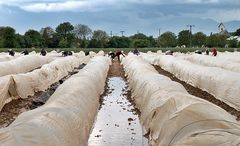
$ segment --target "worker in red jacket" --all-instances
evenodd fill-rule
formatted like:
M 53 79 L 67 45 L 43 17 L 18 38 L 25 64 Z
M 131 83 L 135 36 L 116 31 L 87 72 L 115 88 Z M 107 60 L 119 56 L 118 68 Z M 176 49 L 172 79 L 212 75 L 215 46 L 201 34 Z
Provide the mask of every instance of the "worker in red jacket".
M 217 49 L 215 48 L 212 49 L 212 54 L 213 56 L 217 56 Z

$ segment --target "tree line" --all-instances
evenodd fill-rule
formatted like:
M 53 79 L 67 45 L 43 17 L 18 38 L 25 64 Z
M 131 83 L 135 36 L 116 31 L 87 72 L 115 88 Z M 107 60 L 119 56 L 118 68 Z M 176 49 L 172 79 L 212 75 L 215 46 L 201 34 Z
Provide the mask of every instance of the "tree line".
M 147 36 L 142 33 L 138 33 L 128 37 L 124 36 L 109 36 L 106 31 L 100 30 L 92 30 L 88 25 L 78 24 L 74 26 L 69 22 L 65 22 L 60 24 L 54 29 L 51 27 L 47 27 L 43 28 L 39 31 L 31 29 L 25 32 L 25 34 L 23 35 L 16 33 L 15 29 L 9 26 L 5 27 L 0 27 L 0 48 L 43 48 L 69 48 L 73 47 L 78 48 L 131 48 L 136 47 L 140 48 L 151 47 L 164 47 L 162 48 L 171 47 L 210 47 L 224 47 L 228 46 L 233 48 L 240 47 L 240 43 L 236 40 L 227 40 L 227 37 L 223 35 L 213 34 L 207 35 L 201 32 L 198 32 L 193 34 L 188 30 L 183 30 L 176 35 L 172 32 L 169 31 L 162 34 L 157 38 L 155 38 L 152 36 Z M 231 34 L 240 36 L 240 28 Z

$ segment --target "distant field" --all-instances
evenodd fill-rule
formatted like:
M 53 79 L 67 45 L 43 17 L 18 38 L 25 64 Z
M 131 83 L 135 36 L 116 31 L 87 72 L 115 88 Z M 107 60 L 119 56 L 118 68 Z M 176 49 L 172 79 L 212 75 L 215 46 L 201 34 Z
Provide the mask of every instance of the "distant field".
M 140 48 L 139 50 L 142 52 L 146 52 L 150 51 L 155 52 L 159 50 L 162 50 L 164 52 L 171 49 L 172 50 L 175 52 L 180 52 L 184 53 L 188 52 L 192 52 L 196 50 L 206 50 L 203 48 Z M 113 51 L 117 49 L 115 48 L 82 48 L 47 48 L 47 51 L 50 52 L 50 51 L 59 49 L 60 51 L 69 50 L 76 52 L 83 51 L 92 51 L 97 52 L 101 50 L 103 50 L 105 52 Z M 227 51 L 231 52 L 236 51 L 240 51 L 240 48 L 218 48 L 217 47 L 218 51 L 222 52 Z M 41 48 L 29 48 L 26 50 L 40 52 Z M 132 50 L 134 48 L 121 48 L 121 50 L 122 50 L 126 53 Z M 25 49 L 21 48 L 15 48 L 12 50 L 19 52 L 23 51 Z M 9 49 L 5 48 L 0 48 L 0 52 L 5 52 Z

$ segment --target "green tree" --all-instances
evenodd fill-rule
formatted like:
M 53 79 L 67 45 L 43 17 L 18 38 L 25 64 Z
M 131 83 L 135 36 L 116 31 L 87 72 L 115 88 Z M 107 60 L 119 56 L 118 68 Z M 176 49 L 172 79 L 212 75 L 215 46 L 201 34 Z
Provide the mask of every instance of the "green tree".
M 10 27 L 5 27 L 1 28 L 1 34 L 0 32 L 1 36 L 1 41 L 2 45 L 1 46 L 5 48 L 15 48 L 17 45 L 15 30 L 14 28 Z
M 62 38 L 61 39 L 59 43 L 59 47 L 63 48 L 67 48 L 68 47 L 68 43 L 66 39 Z
M 193 45 L 194 46 L 201 47 L 202 45 L 206 45 L 207 36 L 203 33 L 202 32 L 198 32 L 194 34 L 192 39 Z
M 38 31 L 30 29 L 31 30 L 29 30 L 24 34 L 25 38 L 26 46 L 27 48 L 36 47 L 42 47 L 43 45 L 43 41 L 41 35 Z
M 97 30 L 93 32 L 92 40 L 90 42 L 90 46 L 92 47 L 96 46 L 95 47 L 99 48 L 103 48 L 107 46 L 107 42 L 109 37 L 105 31 L 99 30 Z
M 107 47 L 112 48 L 129 48 L 131 43 L 131 41 L 128 37 L 122 36 L 124 37 L 114 36 L 110 38 L 109 39 L 109 40 L 107 44 Z
M 149 47 L 150 46 L 150 42 L 148 37 L 144 34 L 143 33 L 140 33 L 136 34 L 130 37 L 133 45 L 131 46 L 140 48 Z
M 133 46 L 138 48 L 142 48 L 149 47 L 150 46 L 150 42 L 148 40 L 144 39 L 135 39 L 133 42 Z
M 168 32 L 163 33 L 158 39 L 159 39 L 159 43 L 161 47 L 175 47 L 177 42 L 176 35 L 173 33 L 168 31 Z
M 208 37 L 207 38 L 207 46 L 210 47 L 225 47 L 226 43 L 226 36 L 215 34 L 213 34 Z
M 237 32 L 234 32 L 235 37 L 236 36 L 240 36 L 240 28 L 235 31 Z
M 49 27 L 44 27 L 46 28 L 42 28 L 40 31 L 41 37 L 42 35 L 43 43 L 44 47 L 49 47 L 53 46 L 53 41 L 54 39 L 53 38 L 55 33 L 53 28 Z
M 102 42 L 95 39 L 92 39 L 89 41 L 88 48 L 103 48 L 103 43 Z
M 26 44 L 24 36 L 19 34 L 16 34 L 16 36 L 17 46 L 15 47 L 20 48 L 26 48 Z
M 238 47 L 238 43 L 237 39 L 231 39 L 233 40 L 229 40 L 227 41 L 228 47 L 233 48 L 237 48 Z
M 74 42 L 74 36 L 73 29 L 74 29 L 73 25 L 69 22 L 66 22 L 59 24 L 56 29 L 56 33 L 58 37 L 59 42 L 59 46 L 61 46 L 66 43 L 68 45 L 65 47 L 71 47 Z M 60 42 L 64 42 L 63 44 L 61 43 L 60 45 Z
M 157 45 L 157 41 L 153 36 L 149 36 L 148 39 L 149 43 L 149 47 L 156 47 Z
M 82 24 L 78 24 L 74 27 L 74 31 L 75 37 L 80 39 L 83 40 L 89 39 L 91 36 L 92 32 L 91 28 L 90 28 L 86 25 Z
M 178 38 L 178 45 L 181 46 L 185 45 L 185 46 L 189 47 L 190 45 L 190 39 L 189 39 L 191 34 L 190 34 L 189 30 L 184 30 L 180 32 L 179 31 Z

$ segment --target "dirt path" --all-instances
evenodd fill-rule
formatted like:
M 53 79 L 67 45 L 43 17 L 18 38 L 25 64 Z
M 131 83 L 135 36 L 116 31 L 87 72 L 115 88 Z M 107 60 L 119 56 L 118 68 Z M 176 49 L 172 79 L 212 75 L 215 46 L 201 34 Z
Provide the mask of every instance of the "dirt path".
M 172 80 L 178 82 L 182 84 L 188 92 L 190 94 L 203 99 L 208 101 L 220 107 L 229 113 L 235 116 L 238 121 L 240 120 L 240 112 L 235 109 L 231 107 L 225 103 L 217 99 L 212 95 L 207 92 L 200 89 L 192 86 L 193 85 L 188 84 L 185 82 L 180 80 L 172 74 L 162 69 L 161 67 L 157 66 L 154 65 L 155 68 L 159 73 L 168 77 Z
M 23 113 L 23 112 L 31 110 L 43 105 L 55 91 L 60 84 L 62 83 L 74 74 L 78 72 L 79 70 L 85 66 L 86 65 L 80 65 L 79 67 L 75 69 L 67 76 L 62 79 L 58 82 L 54 84 L 49 88 L 45 91 L 35 93 L 35 95 L 26 99 L 20 99 L 14 100 L 9 103 L 6 104 L 0 112 L 0 128 L 6 127 L 12 123 L 16 118 L 19 114 Z
M 105 90 L 105 92 L 102 96 L 100 102 L 100 108 L 93 128 L 88 142 L 88 146 L 116 146 L 129 145 L 140 146 L 147 145 L 147 140 L 143 137 L 141 125 L 138 117 L 138 113 L 136 109 L 130 100 L 131 93 L 128 89 L 128 85 L 124 76 L 124 70 L 122 66 L 118 61 L 114 61 L 109 70 Z

